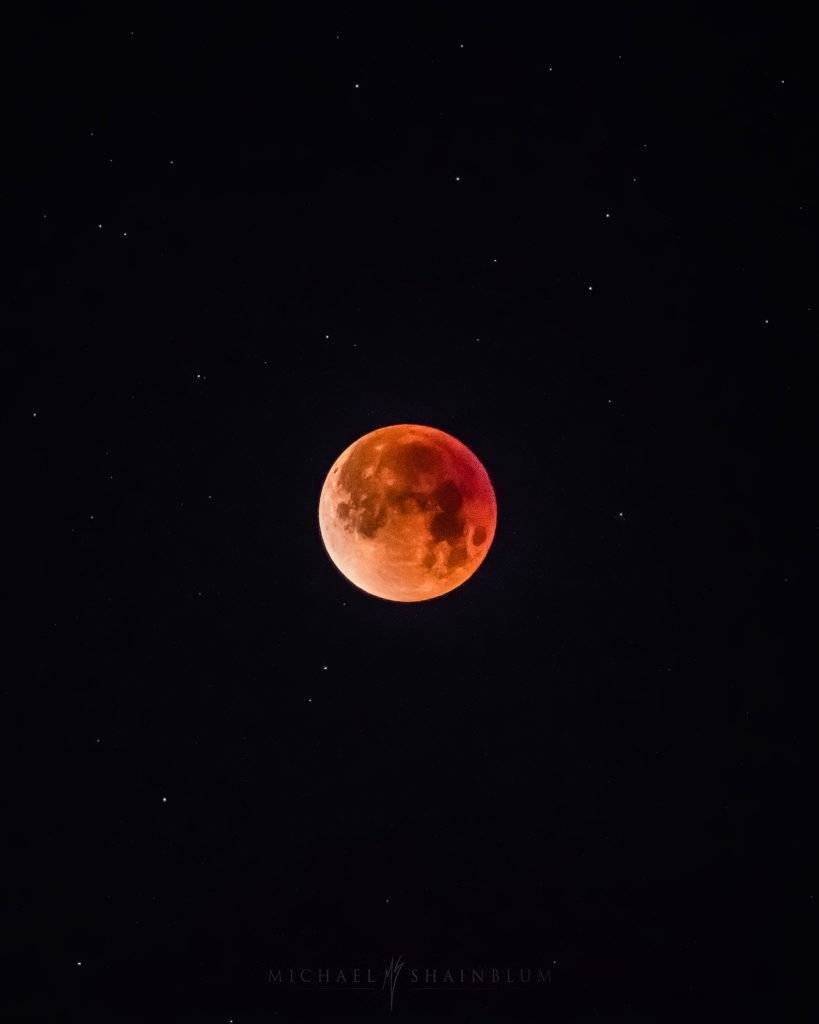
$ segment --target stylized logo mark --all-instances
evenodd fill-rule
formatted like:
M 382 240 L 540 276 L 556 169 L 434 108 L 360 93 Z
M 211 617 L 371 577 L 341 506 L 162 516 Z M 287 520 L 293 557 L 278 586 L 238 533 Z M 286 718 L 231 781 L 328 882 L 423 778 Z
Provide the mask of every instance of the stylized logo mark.
M 389 989 L 389 1004 L 390 1014 L 393 1010 L 395 989 L 401 972 L 406 963 L 402 956 L 396 958 L 392 958 L 389 964 L 385 968 L 382 989 Z

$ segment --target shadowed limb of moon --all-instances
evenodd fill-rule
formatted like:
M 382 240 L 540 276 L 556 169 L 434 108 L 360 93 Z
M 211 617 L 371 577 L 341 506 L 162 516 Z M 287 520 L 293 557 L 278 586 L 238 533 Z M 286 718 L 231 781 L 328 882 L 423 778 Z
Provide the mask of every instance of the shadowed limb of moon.
M 347 579 L 369 594 L 397 602 L 417 602 L 440 596 L 463 584 L 482 563 L 494 538 L 497 516 L 495 494 L 487 472 L 474 454 L 456 438 L 433 427 L 410 424 L 400 424 L 376 429 L 351 444 L 336 460 L 325 479 L 319 502 L 319 523 L 322 539 L 332 561 Z

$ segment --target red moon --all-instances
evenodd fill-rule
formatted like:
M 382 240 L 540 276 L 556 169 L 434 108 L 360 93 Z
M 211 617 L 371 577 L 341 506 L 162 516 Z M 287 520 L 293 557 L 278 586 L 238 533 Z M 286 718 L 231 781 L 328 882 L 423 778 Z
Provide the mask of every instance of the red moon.
M 494 538 L 497 516 L 495 495 L 489 476 L 478 458 L 458 439 L 433 427 L 411 424 L 385 426 L 362 436 L 342 452 L 326 476 L 319 502 L 319 523 L 322 540 L 333 563 L 350 582 L 371 595 L 397 602 L 416 602 L 438 597 L 462 585 L 480 567 Z

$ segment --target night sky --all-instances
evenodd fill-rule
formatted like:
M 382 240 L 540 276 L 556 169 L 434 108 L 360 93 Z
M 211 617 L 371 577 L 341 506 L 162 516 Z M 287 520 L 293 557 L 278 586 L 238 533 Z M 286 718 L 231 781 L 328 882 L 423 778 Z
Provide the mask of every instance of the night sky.
M 408 962 L 392 1014 L 408 1020 L 791 1020 L 811 952 L 798 936 L 815 918 L 807 767 L 810 673 L 795 666 L 787 631 L 809 617 L 795 596 L 815 534 L 814 510 L 793 484 L 815 472 L 798 450 L 815 404 L 801 360 L 816 346 L 816 93 L 805 26 L 781 13 L 606 4 L 541 12 L 415 5 L 258 12 L 70 6 L 43 13 L 15 38 L 16 70 L 6 104 L 3 204 L 6 256 L 0 363 L 7 611 L 3 683 L 5 839 L 2 1019 L 133 1021 L 359 1020 L 388 1013 L 380 977 L 392 956 Z M 318 532 L 318 495 L 331 464 L 358 436 L 390 423 L 430 424 L 461 439 L 485 465 L 497 493 L 498 530 L 486 560 L 471 580 L 443 598 L 408 605 L 379 600 L 352 586 L 330 562 Z M 549 967 L 549 984 L 414 991 L 411 967 Z M 375 969 L 376 991 L 271 984 L 271 967 Z

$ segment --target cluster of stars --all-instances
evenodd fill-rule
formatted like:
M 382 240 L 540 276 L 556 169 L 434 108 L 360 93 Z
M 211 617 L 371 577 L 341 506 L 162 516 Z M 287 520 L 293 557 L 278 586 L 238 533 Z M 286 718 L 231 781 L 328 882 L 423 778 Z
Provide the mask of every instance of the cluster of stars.
M 554 65 L 548 64 L 544 66 L 548 72 L 554 72 Z M 361 89 L 361 83 L 357 81 L 352 84 L 355 90 Z M 168 159 L 168 166 L 175 167 L 176 163 L 175 159 Z M 648 148 L 648 144 L 644 142 L 640 147 L 644 152 Z M 456 183 L 460 183 L 462 179 L 460 175 L 456 175 L 454 179 Z M 458 48 L 463 50 L 465 45 L 462 41 L 457 43 Z M 128 231 L 122 231 L 120 237 L 124 238 L 128 237 Z M 95 138 L 95 130 L 89 130 L 89 137 Z M 106 159 L 109 165 L 114 164 L 114 159 L 110 157 Z M 337 32 L 335 35 L 336 40 L 341 40 L 341 33 Z M 617 53 L 617 60 L 622 61 L 623 55 Z M 785 85 L 785 79 L 779 79 L 779 85 Z M 635 185 L 638 180 L 637 176 L 633 176 L 632 181 Z M 97 228 L 102 231 L 103 225 L 98 222 Z M 605 218 L 610 220 L 611 214 L 606 212 Z M 135 33 L 131 32 L 128 34 L 132 39 Z M 47 219 L 47 215 L 43 213 L 43 219 Z

